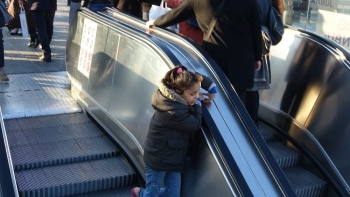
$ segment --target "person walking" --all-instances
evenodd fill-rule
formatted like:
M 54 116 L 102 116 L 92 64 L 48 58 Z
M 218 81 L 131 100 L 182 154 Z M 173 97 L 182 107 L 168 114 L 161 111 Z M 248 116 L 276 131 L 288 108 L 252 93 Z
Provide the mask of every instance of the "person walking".
M 39 57 L 39 60 L 47 62 L 51 62 L 51 52 L 50 43 L 52 39 L 53 31 L 53 25 L 55 13 L 57 9 L 57 0 L 29 0 L 29 6 L 31 11 L 32 11 L 34 22 L 36 26 L 43 54 L 43 55 Z
M 19 15 L 20 13 L 20 8 L 18 0 L 11 0 L 7 9 L 9 14 L 11 15 L 13 19 L 6 24 L 6 25 L 9 30 L 10 35 L 22 35 L 22 31 L 20 21 Z
M 28 28 L 28 32 L 30 36 L 30 41 L 27 45 L 28 47 L 32 47 L 35 48 L 39 45 L 39 41 L 38 36 L 36 32 L 36 26 L 35 26 L 33 17 L 32 13 L 30 9 L 28 0 L 18 0 L 18 2 L 19 6 L 23 6 L 24 10 L 25 10 L 27 23 Z
M 223 0 L 186 0 L 179 6 L 154 21 L 148 21 L 146 24 L 147 27 L 157 26 L 158 27 L 167 27 L 188 19 L 195 15 L 200 28 L 204 34 L 204 40 L 202 45 L 206 52 L 211 56 L 226 75 L 234 88 L 243 104 L 245 100 L 246 89 L 253 87 L 254 71 L 260 69 L 261 63 L 262 44 L 260 14 L 258 4 L 255 0 L 226 0 L 218 17 L 212 32 L 209 32 L 209 25 L 215 16 L 215 12 Z
M 5 64 L 4 59 L 4 53 L 3 36 L 2 29 L 5 25 L 5 17 L 4 17 L 2 12 L 1 10 L 0 13 L 0 82 L 4 83 L 8 83 L 9 81 L 9 79 L 7 75 L 5 74 L 4 69 Z M 2 10 L 4 10 L 6 12 L 5 8 L 5 4 L 4 0 L 0 0 L 1 5 L 0 6 L 2 6 Z
M 132 197 L 157 197 L 161 196 L 176 197 L 180 197 L 181 185 L 181 174 L 183 168 L 191 132 L 195 132 L 201 128 L 202 118 L 202 112 L 201 101 L 208 103 L 215 97 L 216 91 L 216 86 L 209 78 L 196 73 L 188 71 L 186 67 L 180 65 L 168 71 L 159 84 L 158 88 L 152 97 L 152 105 L 155 110 L 153 117 L 151 119 L 144 150 L 144 159 L 146 171 L 146 185 L 145 189 L 138 187 L 134 187 L 131 191 Z M 207 90 L 209 99 L 205 100 L 202 94 L 199 92 L 201 87 Z

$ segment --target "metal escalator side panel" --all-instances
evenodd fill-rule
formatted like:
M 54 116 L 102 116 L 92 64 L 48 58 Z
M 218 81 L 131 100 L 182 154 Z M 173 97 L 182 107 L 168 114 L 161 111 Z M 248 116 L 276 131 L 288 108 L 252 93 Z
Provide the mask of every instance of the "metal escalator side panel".
M 14 170 L 9 146 L 8 142 L 4 123 L 1 109 L 1 105 L 0 107 L 0 126 L 1 130 L 0 141 L 0 196 L 9 197 L 18 197 L 19 195 L 17 186 L 15 178 Z
M 262 118 L 283 129 L 297 141 L 311 152 L 329 173 L 336 182 L 344 191 L 350 194 L 350 177 L 345 166 L 350 162 L 347 156 L 349 140 L 347 132 L 350 125 L 346 114 L 350 108 L 348 100 L 349 96 L 347 93 L 350 89 L 349 81 L 350 77 L 350 53 L 340 48 L 329 40 L 313 33 L 292 28 L 286 28 L 284 37 L 278 45 L 271 47 L 271 60 L 272 84 L 270 90 L 262 91 L 260 95 L 261 105 L 259 114 Z

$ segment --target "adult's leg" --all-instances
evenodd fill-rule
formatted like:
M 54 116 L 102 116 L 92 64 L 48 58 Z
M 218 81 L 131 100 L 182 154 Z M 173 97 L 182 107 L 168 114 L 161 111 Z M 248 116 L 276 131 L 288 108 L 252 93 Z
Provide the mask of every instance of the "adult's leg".
M 45 11 L 34 10 L 32 11 L 34 22 L 35 24 L 38 32 L 38 36 L 41 44 L 44 57 L 51 58 L 51 49 L 49 45 L 49 43 L 46 26 L 46 18 L 45 20 L 46 15 Z
M 45 16 L 46 22 L 46 28 L 48 39 L 48 43 L 50 44 L 52 39 L 53 31 L 54 25 L 53 27 L 55 12 L 55 10 L 51 9 L 53 10 L 49 10 L 45 12 L 46 18 Z
M 166 174 L 164 180 L 164 188 L 161 189 L 159 197 L 180 197 L 181 183 L 181 173 L 179 172 L 166 172 Z
M 7 76 L 4 72 L 3 67 L 4 69 L 4 51 L 3 38 L 2 29 L 0 26 L 0 82 L 8 82 L 9 80 Z
M 71 2 L 70 4 L 69 19 L 69 23 L 71 23 L 71 21 L 75 15 L 77 11 L 81 6 L 81 2 Z
M 246 89 L 236 88 L 235 89 L 235 90 L 240 99 L 243 104 L 245 103 L 246 91 L 247 93 Z
M 245 103 L 245 107 L 255 124 L 258 128 L 258 119 L 259 101 L 259 95 L 258 91 L 248 91 L 246 92 Z

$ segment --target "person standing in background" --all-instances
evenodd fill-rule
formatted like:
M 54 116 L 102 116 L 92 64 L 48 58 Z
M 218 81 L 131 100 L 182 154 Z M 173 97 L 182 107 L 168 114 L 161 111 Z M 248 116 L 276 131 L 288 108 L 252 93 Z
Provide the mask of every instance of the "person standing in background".
M 0 12 L 0 82 L 4 83 L 8 83 L 9 81 L 9 79 L 7 75 L 5 74 L 4 69 L 5 64 L 4 61 L 4 53 L 3 36 L 2 29 L 5 25 L 5 18 L 1 10 Z M 1 5 L 0 6 L 2 6 L 5 12 L 5 4 L 4 0 L 0 0 Z
M 28 28 L 28 32 L 30 36 L 30 41 L 27 45 L 28 47 L 32 47 L 35 48 L 39 45 L 39 41 L 38 36 L 36 32 L 36 25 L 35 27 L 33 16 L 31 11 L 30 10 L 29 4 L 28 0 L 18 0 L 18 2 L 19 6 L 23 6 L 24 9 L 26 14 L 27 24 Z
M 250 90 L 247 91 L 246 95 L 245 106 L 249 114 L 257 127 L 258 129 L 258 122 L 259 100 L 259 94 L 258 90 L 269 89 L 270 87 L 270 83 L 268 83 L 264 85 L 266 86 L 259 86 L 254 87 Z M 272 6 L 280 13 L 278 14 L 282 14 L 283 10 L 283 5 L 282 0 L 256 0 L 259 4 L 260 9 L 261 17 L 262 30 L 266 33 L 273 31 L 266 28 L 270 25 L 268 25 L 269 12 Z M 267 52 L 267 54 L 263 54 L 261 55 L 265 55 L 266 61 L 263 61 L 262 66 L 262 69 L 264 69 L 263 67 L 266 66 L 269 73 L 268 75 L 269 77 L 268 81 L 271 82 L 270 57 L 268 53 L 270 50 L 270 46 L 264 43 L 263 42 L 262 47 L 266 47 L 267 46 L 268 48 L 261 50 Z
M 146 21 L 150 20 L 149 19 L 149 12 L 151 8 L 152 5 L 157 5 L 159 6 L 161 2 L 161 0 L 139 0 L 143 3 L 141 3 L 142 7 L 142 19 Z
M 192 39 L 198 44 L 201 45 L 203 41 L 203 34 L 202 30 L 198 27 L 194 27 L 189 24 L 188 20 L 184 21 L 179 23 L 179 32 L 180 34 Z M 168 5 L 169 7 L 174 8 L 178 7 L 184 0 L 164 0 Z M 195 23 L 195 17 L 193 17 Z
M 80 9 L 81 5 L 81 0 L 70 0 L 70 4 L 68 5 L 70 5 L 69 18 L 69 22 L 70 24 L 73 17 L 74 17 L 78 9 Z
M 84 0 L 84 2 L 82 6 L 82 7 L 86 7 L 90 9 L 90 10 L 95 12 L 100 11 L 105 7 L 108 7 L 113 8 L 113 2 L 115 1 L 111 0 Z
M 10 35 L 22 35 L 22 31 L 20 22 L 19 13 L 20 15 L 20 10 L 19 1 L 17 0 L 11 0 L 7 9 L 8 13 L 11 15 L 13 19 L 9 22 L 6 25 L 9 30 Z
M 55 12 L 57 9 L 57 0 L 29 0 L 29 5 L 30 9 L 32 12 L 34 20 L 38 33 L 38 35 L 42 48 L 43 55 L 39 57 L 39 60 L 47 62 L 51 62 L 51 52 L 50 43 L 52 39 L 53 31 L 53 24 L 54 20 Z
M 122 12 L 127 13 L 136 17 L 142 18 L 141 17 L 141 2 L 138 0 L 119 0 L 116 6 L 114 7 L 118 10 Z
M 209 25 L 214 16 L 215 12 L 223 0 L 186 0 L 181 5 L 155 20 L 148 21 L 145 26 L 150 27 L 154 26 L 163 27 L 174 25 L 191 17 L 196 16 L 199 26 L 204 33 L 205 40 L 202 45 L 205 50 L 215 61 L 225 74 L 234 88 L 243 104 L 245 101 L 246 89 L 251 88 L 253 84 L 255 70 L 259 70 L 261 65 L 262 44 L 261 27 L 260 13 L 257 0 L 225 0 L 221 13 L 218 17 L 212 32 L 208 36 Z

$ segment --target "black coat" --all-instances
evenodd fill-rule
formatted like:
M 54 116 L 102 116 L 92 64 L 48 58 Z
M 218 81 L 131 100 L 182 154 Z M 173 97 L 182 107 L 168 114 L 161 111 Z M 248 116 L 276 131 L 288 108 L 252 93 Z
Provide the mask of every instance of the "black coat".
M 29 0 L 29 4 L 30 10 L 44 11 L 51 10 L 57 10 L 57 0 Z
M 191 132 L 195 131 L 201 128 L 202 118 L 202 109 L 200 105 L 196 104 L 192 106 L 189 106 L 184 99 L 173 90 L 169 89 L 160 82 L 159 89 L 153 94 L 152 101 L 152 105 L 155 110 L 153 117 L 151 119 L 144 149 L 144 161 L 146 165 L 155 170 L 160 171 L 175 171 L 182 172 Z M 206 90 L 213 86 L 212 80 L 205 76 L 203 76 L 202 87 Z
M 260 15 L 259 8 L 256 0 L 226 0 L 221 14 L 209 39 L 203 42 L 203 46 L 206 50 L 222 69 L 234 87 L 243 89 L 252 87 L 254 75 L 254 62 L 261 59 L 261 45 L 262 41 Z M 186 0 L 179 6 L 156 20 L 154 24 L 160 27 L 164 27 L 178 23 L 187 19 L 193 15 L 195 15 L 201 29 L 204 33 L 204 38 L 208 31 L 208 27 L 216 9 L 222 0 Z

